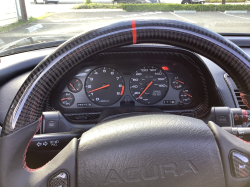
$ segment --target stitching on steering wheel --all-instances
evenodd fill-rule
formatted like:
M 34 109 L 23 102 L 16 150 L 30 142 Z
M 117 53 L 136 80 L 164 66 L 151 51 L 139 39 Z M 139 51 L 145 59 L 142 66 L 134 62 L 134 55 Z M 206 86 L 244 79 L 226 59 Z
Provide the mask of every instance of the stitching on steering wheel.
M 36 130 L 34 134 L 28 143 L 28 145 L 26 147 L 25 151 L 23 155 L 23 159 L 22 164 L 23 164 L 23 168 L 29 172 L 33 172 L 45 166 L 46 164 L 43 166 L 36 169 L 32 169 L 27 166 L 26 159 L 26 154 L 29 146 L 34 136 L 39 130 L 41 126 L 42 122 L 42 117 L 40 117 L 39 120 L 39 122 Z

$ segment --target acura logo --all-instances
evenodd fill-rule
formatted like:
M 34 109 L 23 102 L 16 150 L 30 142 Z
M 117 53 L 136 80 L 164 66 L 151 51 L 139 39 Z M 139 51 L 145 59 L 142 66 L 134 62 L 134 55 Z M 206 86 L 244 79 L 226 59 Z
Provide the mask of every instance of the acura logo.
M 151 168 L 146 169 L 145 167 L 133 167 L 125 168 L 122 172 L 118 173 L 115 169 L 111 169 L 107 175 L 106 178 L 104 185 L 111 183 L 124 183 L 139 182 L 145 180 L 145 181 L 152 180 L 156 180 L 160 178 L 164 179 L 169 174 L 173 174 L 170 176 L 176 176 L 174 177 L 182 176 L 186 173 L 198 173 L 197 169 L 191 161 L 186 161 L 184 165 L 180 167 L 177 167 L 176 163 L 166 163 L 168 164 L 155 165 Z M 148 174 L 149 172 L 152 173 L 150 177 Z

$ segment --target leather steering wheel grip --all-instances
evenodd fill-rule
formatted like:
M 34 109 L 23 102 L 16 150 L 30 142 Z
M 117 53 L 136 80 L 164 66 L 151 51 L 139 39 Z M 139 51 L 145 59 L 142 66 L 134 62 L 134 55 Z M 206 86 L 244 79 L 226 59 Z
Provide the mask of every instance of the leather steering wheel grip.
M 211 130 L 214 135 L 216 141 L 219 149 L 220 151 L 220 155 L 223 165 L 225 178 L 226 182 L 226 186 L 231 187 L 249 187 L 250 183 L 250 143 L 246 142 L 239 138 L 227 132 L 221 128 L 211 121 L 208 124 L 208 126 Z
M 116 47 L 139 43 L 158 43 L 172 45 L 196 52 L 204 56 L 213 61 L 226 71 L 232 77 L 240 91 L 246 94 L 250 94 L 250 67 L 249 69 L 250 58 L 238 47 L 218 34 L 196 25 L 179 21 L 162 19 L 164 20 L 141 20 L 123 21 L 90 31 L 79 35 L 69 40 L 60 46 L 52 53 L 39 63 L 26 80 L 18 92 L 9 110 L 3 126 L 2 136 L 5 136 L 12 133 L 37 120 L 41 115 L 46 98 L 55 85 L 59 82 L 64 75 L 79 64 L 98 53 Z

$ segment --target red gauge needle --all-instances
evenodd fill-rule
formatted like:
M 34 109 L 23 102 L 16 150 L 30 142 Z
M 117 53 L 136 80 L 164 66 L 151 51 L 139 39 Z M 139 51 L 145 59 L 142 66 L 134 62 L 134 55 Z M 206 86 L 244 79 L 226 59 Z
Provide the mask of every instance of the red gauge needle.
M 137 99 L 139 99 L 150 86 L 153 82 L 152 80 L 148 85 L 143 91 Z
M 175 80 L 178 82 L 182 84 L 183 84 L 185 83 L 178 80 Z
M 122 86 L 122 90 L 120 94 L 121 95 L 123 95 L 124 91 L 124 86 Z
M 192 97 L 192 96 L 184 92 L 184 94 L 190 97 Z
M 88 93 L 96 91 L 110 86 L 109 84 L 104 86 L 103 86 L 93 90 L 89 91 L 88 92 Z
M 77 91 L 71 83 L 70 82 L 70 86 L 76 91 Z
M 70 97 L 66 98 L 61 99 L 61 101 L 66 100 L 72 98 Z

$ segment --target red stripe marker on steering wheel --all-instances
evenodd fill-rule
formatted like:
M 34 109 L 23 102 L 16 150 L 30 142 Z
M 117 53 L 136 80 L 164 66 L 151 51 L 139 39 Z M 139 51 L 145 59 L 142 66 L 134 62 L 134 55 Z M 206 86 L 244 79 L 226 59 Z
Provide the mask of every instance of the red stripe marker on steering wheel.
M 132 28 L 133 42 L 133 44 L 136 44 L 137 41 L 136 28 L 135 20 L 131 20 Z

